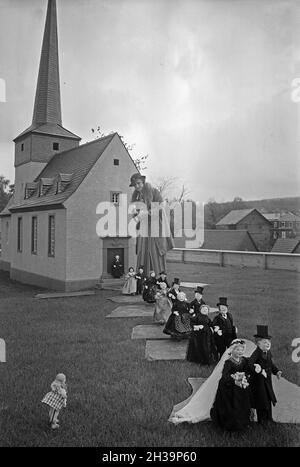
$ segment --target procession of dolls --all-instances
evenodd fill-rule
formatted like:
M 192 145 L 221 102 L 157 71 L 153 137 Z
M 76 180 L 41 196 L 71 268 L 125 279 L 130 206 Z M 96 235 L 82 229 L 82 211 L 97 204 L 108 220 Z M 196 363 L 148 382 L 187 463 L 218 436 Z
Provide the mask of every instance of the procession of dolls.
M 272 384 L 272 373 L 280 380 L 282 372 L 273 363 L 270 351 L 271 345 L 271 337 L 268 332 L 268 326 L 258 324 L 255 336 L 256 348 L 249 357 L 245 358 L 245 340 L 237 338 L 237 328 L 230 312 L 227 297 L 220 297 L 216 304 L 217 308 L 212 310 L 203 300 L 204 286 L 195 286 L 193 301 L 188 301 L 186 294 L 181 290 L 179 278 L 175 277 L 170 284 L 165 271 L 161 271 L 157 277 L 155 271 L 150 271 L 149 277 L 144 274 L 144 267 L 140 266 L 136 273 L 131 266 L 125 277 L 125 282 L 122 293 L 129 295 L 141 295 L 145 302 L 154 304 L 153 322 L 163 327 L 163 333 L 170 336 L 173 341 L 188 340 L 186 356 L 186 360 L 201 365 L 215 365 L 220 373 L 219 383 L 215 388 L 214 399 L 209 411 L 210 418 L 219 428 L 229 431 L 243 430 L 248 427 L 254 413 L 258 423 L 263 425 L 272 421 L 272 407 L 277 403 Z M 218 369 L 221 363 L 222 370 Z M 212 320 L 209 315 L 214 315 Z

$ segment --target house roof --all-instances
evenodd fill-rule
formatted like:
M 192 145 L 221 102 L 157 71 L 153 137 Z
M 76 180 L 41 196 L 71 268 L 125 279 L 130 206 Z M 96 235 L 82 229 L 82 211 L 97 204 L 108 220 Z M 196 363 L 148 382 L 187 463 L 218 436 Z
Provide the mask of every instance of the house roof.
M 250 209 L 234 210 L 231 211 L 220 220 L 216 225 L 232 225 L 236 224 L 246 217 L 249 214 L 254 211 L 255 211 L 262 216 L 263 216 L 257 209 L 253 208 Z
M 300 242 L 300 236 L 293 238 L 283 238 L 277 239 L 271 251 L 273 253 L 293 253 L 295 249 L 296 249 Z
M 300 222 L 300 217 L 296 215 L 291 212 L 288 213 L 284 214 L 280 217 L 280 221 L 299 222 Z
M 35 182 L 38 182 L 42 179 L 52 179 L 62 174 L 72 173 L 73 174 L 70 182 L 64 191 L 57 193 L 56 184 L 52 185 L 45 195 L 39 196 L 38 189 L 29 199 L 24 199 L 20 205 L 12 204 L 8 207 L 12 213 L 15 210 L 33 208 L 38 208 L 51 205 L 60 205 L 66 201 L 76 190 L 109 144 L 117 133 L 115 133 L 95 140 L 72 149 L 55 154 L 36 179 Z
M 271 221 L 275 221 L 280 219 L 280 214 L 276 213 L 261 213 L 267 220 Z
M 253 239 L 247 230 L 204 230 L 204 242 L 202 246 L 203 249 L 222 250 L 235 250 L 239 251 L 243 249 L 244 251 L 245 244 L 251 243 L 253 247 L 252 251 L 258 251 L 255 243 Z

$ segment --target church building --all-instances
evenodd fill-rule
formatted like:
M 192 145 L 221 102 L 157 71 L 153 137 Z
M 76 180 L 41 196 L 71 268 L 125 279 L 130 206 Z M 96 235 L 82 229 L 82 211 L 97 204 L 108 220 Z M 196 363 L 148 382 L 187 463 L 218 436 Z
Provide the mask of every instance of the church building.
M 119 253 L 125 271 L 136 264 L 135 239 L 125 234 L 121 235 L 99 237 L 96 231 L 96 226 L 100 216 L 96 212 L 99 202 L 109 202 L 117 206 L 122 192 L 131 198 L 132 190 L 129 186 L 131 175 L 138 171 L 117 132 L 81 145 L 80 137 L 63 127 L 61 112 L 56 6 L 56 0 L 48 0 L 48 4 L 35 99 L 32 124 L 14 139 L 15 147 L 15 191 L 7 206 L 0 214 L 2 238 L 0 265 L 0 269 L 9 271 L 11 279 L 52 289 L 68 291 L 88 288 L 98 283 L 100 279 L 110 276 L 112 259 Z

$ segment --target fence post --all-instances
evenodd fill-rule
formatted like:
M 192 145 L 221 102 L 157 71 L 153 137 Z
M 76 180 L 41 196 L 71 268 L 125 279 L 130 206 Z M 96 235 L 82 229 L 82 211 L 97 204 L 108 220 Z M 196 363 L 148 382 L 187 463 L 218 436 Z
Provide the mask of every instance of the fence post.
M 263 256 L 263 269 L 266 270 L 267 268 L 267 256 L 265 253 Z

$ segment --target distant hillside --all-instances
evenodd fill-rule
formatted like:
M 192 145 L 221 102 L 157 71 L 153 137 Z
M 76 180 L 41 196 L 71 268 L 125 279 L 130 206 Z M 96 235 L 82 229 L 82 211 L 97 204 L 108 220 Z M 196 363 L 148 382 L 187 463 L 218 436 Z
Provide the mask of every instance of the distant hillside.
M 249 201 L 245 201 L 240 198 L 236 198 L 230 202 L 219 203 L 212 201 L 208 202 L 205 206 L 204 212 L 205 214 L 205 229 L 214 229 L 217 222 L 233 209 L 244 209 L 255 208 L 263 212 L 271 212 L 290 211 L 296 214 L 300 215 L 300 195 L 299 197 L 277 198 Z

